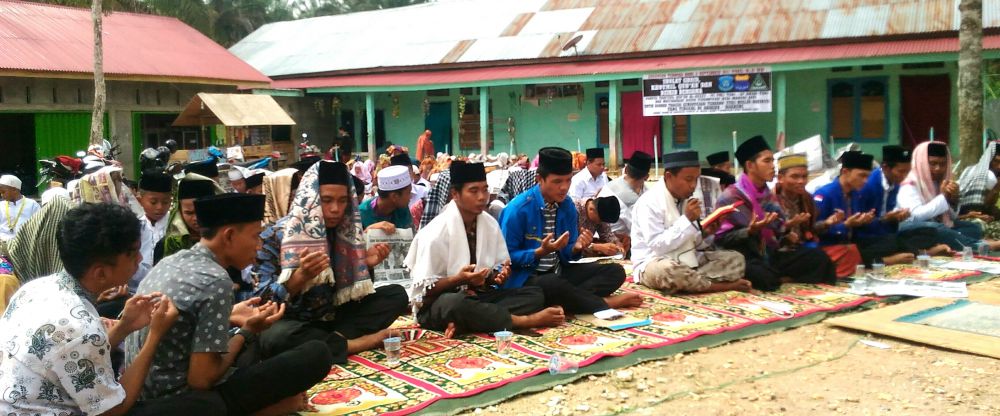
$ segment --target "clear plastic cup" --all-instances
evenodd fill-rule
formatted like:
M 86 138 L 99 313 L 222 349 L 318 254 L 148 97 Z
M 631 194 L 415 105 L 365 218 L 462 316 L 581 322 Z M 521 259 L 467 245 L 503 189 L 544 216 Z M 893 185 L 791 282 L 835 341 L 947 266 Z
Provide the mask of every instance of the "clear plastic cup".
M 578 370 L 578 364 L 574 361 L 568 359 L 556 353 L 550 356 L 548 367 L 550 374 L 575 374 Z
M 991 249 L 989 244 L 984 242 L 979 244 L 978 249 L 978 255 L 982 257 L 986 257 L 991 255 Z
M 401 337 L 390 337 L 384 339 L 383 343 L 386 354 L 386 365 L 392 367 L 396 366 L 400 363 L 401 355 Z
M 965 261 L 970 261 L 974 260 L 973 252 L 973 248 L 970 246 L 965 246 L 963 247 L 962 256 L 962 260 Z
M 917 256 L 916 260 L 916 264 L 919 268 L 928 269 L 930 266 L 930 262 L 931 258 L 926 251 L 921 251 L 921 253 Z
M 871 266 L 873 266 L 873 276 L 876 278 L 885 278 L 885 264 L 881 263 L 875 263 Z
M 512 338 L 513 335 L 512 332 L 504 330 L 493 333 L 496 341 L 496 352 L 498 356 L 504 358 L 508 357 Z
M 867 275 L 866 274 L 866 269 L 865 265 L 861 264 L 860 264 L 855 267 L 857 268 L 856 269 L 854 275 L 854 279 L 866 279 Z

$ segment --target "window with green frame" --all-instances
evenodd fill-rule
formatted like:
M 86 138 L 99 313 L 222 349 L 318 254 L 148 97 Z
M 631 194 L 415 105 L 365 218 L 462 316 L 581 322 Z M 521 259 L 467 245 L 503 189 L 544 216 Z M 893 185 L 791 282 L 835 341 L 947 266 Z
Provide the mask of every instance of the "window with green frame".
M 883 141 L 887 139 L 888 133 L 888 80 L 884 77 L 871 77 L 869 78 L 839 79 L 832 79 L 828 81 L 828 136 L 832 136 L 836 140 L 845 140 L 862 142 L 867 141 Z

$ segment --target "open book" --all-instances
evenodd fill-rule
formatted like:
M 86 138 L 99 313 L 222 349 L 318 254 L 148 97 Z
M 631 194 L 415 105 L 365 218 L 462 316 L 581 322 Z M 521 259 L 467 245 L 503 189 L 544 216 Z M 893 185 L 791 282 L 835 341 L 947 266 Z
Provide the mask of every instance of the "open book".
M 721 219 L 726 216 L 736 211 L 739 206 L 743 205 L 743 201 L 737 201 L 732 204 L 727 205 L 719 207 L 710 214 L 700 221 L 703 227 L 711 224 L 716 221 Z

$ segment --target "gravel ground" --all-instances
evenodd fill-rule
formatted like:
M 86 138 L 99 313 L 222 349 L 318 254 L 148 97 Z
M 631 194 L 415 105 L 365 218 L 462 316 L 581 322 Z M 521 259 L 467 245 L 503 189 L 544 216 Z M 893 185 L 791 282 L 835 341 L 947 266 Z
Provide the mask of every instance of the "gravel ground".
M 470 411 L 464 414 L 543 415 L 584 415 L 617 414 L 663 415 L 802 415 L 825 414 L 874 415 L 1000 415 L 1000 360 L 948 351 L 892 339 L 873 337 L 820 323 L 621 369 L 602 376 L 592 376 L 542 392 L 520 396 L 494 406 Z M 861 337 L 889 344 L 889 349 L 874 348 L 857 342 Z

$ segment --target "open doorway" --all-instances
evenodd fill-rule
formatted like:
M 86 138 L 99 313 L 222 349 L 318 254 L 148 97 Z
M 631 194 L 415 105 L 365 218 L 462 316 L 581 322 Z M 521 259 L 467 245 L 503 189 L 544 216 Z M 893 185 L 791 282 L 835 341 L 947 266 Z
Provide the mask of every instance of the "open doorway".
M 912 149 L 919 143 L 926 141 L 930 138 L 930 129 L 934 128 L 934 140 L 949 143 L 950 139 L 951 103 L 951 89 L 952 83 L 948 74 L 921 76 L 900 76 L 901 109 L 900 114 L 901 136 L 902 145 Z
M 598 137 L 597 146 L 605 148 L 609 146 L 610 137 L 609 124 L 609 97 L 607 93 L 601 93 L 596 95 L 596 108 L 597 132 L 596 136 Z
M 450 145 L 453 133 L 451 119 L 451 102 L 434 102 L 430 104 L 429 112 L 425 117 L 425 129 L 431 131 L 431 136 L 434 146 L 435 153 L 446 152 L 446 145 L 449 150 L 453 150 L 453 146 L 448 146 Z
M 374 136 L 375 140 L 376 154 L 384 151 L 386 147 L 385 118 L 384 110 L 379 110 L 377 109 L 374 116 L 375 128 Z M 367 120 L 365 111 L 361 111 L 361 118 L 360 128 L 361 132 L 361 141 L 362 147 L 361 151 L 366 152 L 368 151 L 368 128 L 366 120 Z
M 18 177 L 22 182 L 22 193 L 28 195 L 36 195 L 37 177 L 37 171 L 35 129 L 34 115 L 29 113 L 20 113 L 16 114 L 0 114 L 0 149 L 3 149 L 4 157 L 0 158 L 0 174 L 12 174 Z

